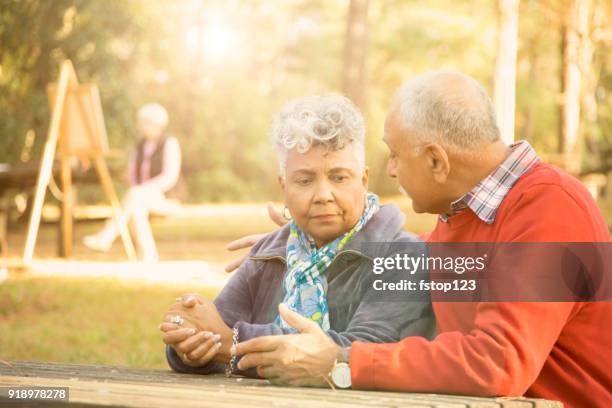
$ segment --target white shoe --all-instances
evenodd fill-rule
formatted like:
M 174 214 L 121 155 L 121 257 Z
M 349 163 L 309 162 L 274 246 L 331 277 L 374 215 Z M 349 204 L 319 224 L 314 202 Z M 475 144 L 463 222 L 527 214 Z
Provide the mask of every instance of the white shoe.
M 112 241 L 104 237 L 99 234 L 95 234 L 91 235 L 85 236 L 83 240 L 83 244 L 90 249 L 97 251 L 104 252 L 109 251 L 112 246 Z

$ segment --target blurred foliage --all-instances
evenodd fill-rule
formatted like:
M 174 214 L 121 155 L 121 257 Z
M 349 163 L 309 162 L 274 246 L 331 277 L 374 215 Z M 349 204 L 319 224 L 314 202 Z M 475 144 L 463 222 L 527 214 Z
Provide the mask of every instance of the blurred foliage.
M 55 80 L 61 59 L 72 58 L 81 81 L 95 81 L 100 87 L 111 146 L 127 153 L 136 138 L 134 114 L 141 104 L 155 100 L 167 107 L 171 116 L 170 131 L 181 140 L 184 157 L 184 175 L 189 187 L 190 200 L 253 200 L 278 198 L 276 159 L 268 138 L 271 117 L 287 99 L 314 93 L 339 92 L 348 1 L 331 0 L 251 1 L 137 0 L 5 0 L 0 2 L 0 161 L 19 162 L 27 131 L 35 131 L 33 158 L 41 153 L 49 120 L 46 85 Z M 402 81 L 424 70 L 443 67 L 458 69 L 476 77 L 492 92 L 497 26 L 495 2 L 488 0 L 433 0 L 425 3 L 414 0 L 385 0 L 370 3 L 369 45 L 367 58 L 366 105 L 364 109 L 368 125 L 368 161 L 372 169 L 371 188 L 382 195 L 396 191 L 396 184 L 384 175 L 387 153 L 381 139 L 385 111 L 393 92 Z M 541 153 L 557 150 L 558 128 L 560 21 L 566 3 L 561 0 L 522 0 L 520 14 L 517 96 L 517 138 L 529 139 Z M 610 34 L 605 31 L 601 38 L 594 38 L 597 116 L 583 127 L 588 150 L 585 160 L 590 168 L 606 167 L 612 127 L 612 59 Z M 610 23 L 610 7 L 599 0 L 600 24 Z

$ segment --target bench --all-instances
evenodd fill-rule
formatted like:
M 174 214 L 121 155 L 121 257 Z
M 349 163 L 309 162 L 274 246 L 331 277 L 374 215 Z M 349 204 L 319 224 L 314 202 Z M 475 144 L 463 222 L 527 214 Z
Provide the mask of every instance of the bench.
M 558 408 L 563 406 L 560 402 L 525 398 L 485 398 L 449 395 L 346 390 L 336 391 L 330 389 L 294 388 L 270 385 L 269 381 L 237 377 L 227 378 L 222 375 L 192 375 L 175 373 L 169 370 L 132 368 L 109 366 L 19 361 L 12 362 L 0 360 L 0 388 L 34 386 L 43 387 L 68 387 L 70 404 L 92 407 L 98 406 L 161 407 L 185 407 L 208 406 L 219 408 L 226 407 L 270 408 L 275 407 L 314 407 L 318 408 L 355 407 L 422 407 L 474 407 L 478 408 L 493 407 L 518 407 Z M 7 397 L 6 388 L 0 394 L 0 406 Z

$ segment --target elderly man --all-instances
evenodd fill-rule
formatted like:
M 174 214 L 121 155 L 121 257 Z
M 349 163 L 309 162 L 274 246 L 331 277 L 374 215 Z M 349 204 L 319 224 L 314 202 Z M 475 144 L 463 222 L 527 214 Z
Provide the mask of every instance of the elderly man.
M 421 337 L 408 337 L 397 343 L 375 344 L 353 342 L 351 347 L 339 347 L 313 324 L 281 306 L 280 311 L 286 321 L 302 333 L 297 335 L 264 337 L 237 344 L 233 352 L 242 358 L 238 364 L 241 369 L 256 367 L 261 375 L 278 383 L 321 386 L 327 376 L 339 387 L 465 394 L 484 396 L 531 396 L 563 401 L 568 406 L 578 407 L 611 406 L 612 374 L 609 367 L 612 362 L 612 302 L 476 302 L 462 303 L 434 302 L 439 334 L 431 341 Z M 390 151 L 389 174 L 411 198 L 414 211 L 439 214 L 438 224 L 429 237 L 430 242 L 609 242 L 609 232 L 597 205 L 580 183 L 560 170 L 541 162 L 532 147 L 524 141 L 508 146 L 501 141 L 490 99 L 476 80 L 459 73 L 436 71 L 417 76 L 399 89 L 386 119 L 384 140 Z

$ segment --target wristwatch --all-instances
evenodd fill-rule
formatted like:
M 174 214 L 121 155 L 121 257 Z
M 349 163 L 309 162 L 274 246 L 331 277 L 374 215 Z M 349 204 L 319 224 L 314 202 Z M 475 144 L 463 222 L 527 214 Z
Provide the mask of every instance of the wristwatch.
M 330 372 L 329 373 L 329 377 L 335 387 L 342 389 L 346 389 L 351 388 L 351 372 L 349 363 L 350 361 L 350 352 L 351 348 L 350 347 L 346 348 L 341 348 Z

